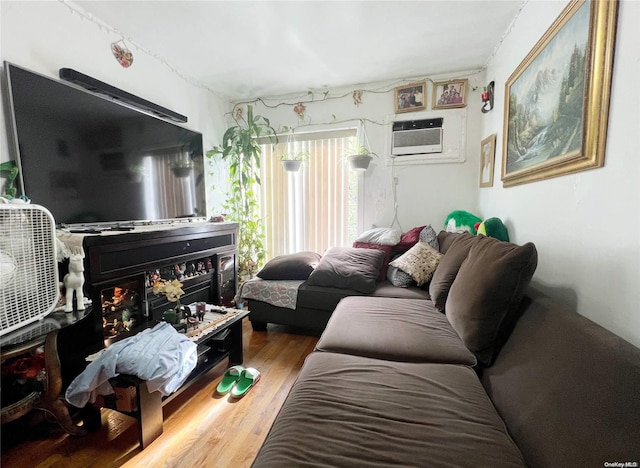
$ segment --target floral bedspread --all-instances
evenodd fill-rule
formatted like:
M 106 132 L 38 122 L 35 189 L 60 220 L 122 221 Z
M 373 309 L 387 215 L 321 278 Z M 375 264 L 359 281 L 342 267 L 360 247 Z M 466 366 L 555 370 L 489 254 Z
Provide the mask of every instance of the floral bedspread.
M 276 306 L 291 309 L 296 309 L 298 288 L 305 281 L 297 280 L 263 280 L 259 278 L 254 278 L 242 284 L 236 294 L 235 301 L 238 304 L 247 299 L 258 300 Z

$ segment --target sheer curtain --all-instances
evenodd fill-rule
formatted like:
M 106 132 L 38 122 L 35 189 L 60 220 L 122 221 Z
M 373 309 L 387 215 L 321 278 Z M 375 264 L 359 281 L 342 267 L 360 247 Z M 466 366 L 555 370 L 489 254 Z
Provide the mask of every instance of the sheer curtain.
M 274 147 L 270 144 L 263 144 L 261 172 L 262 183 L 260 189 L 262 216 L 265 223 L 265 234 L 267 259 L 280 255 L 308 250 L 322 253 L 330 246 L 349 246 L 355 232 L 357 211 L 357 177 L 345 162 L 343 156 L 347 148 L 354 143 L 356 129 L 340 131 L 296 134 L 295 141 L 281 143 Z M 288 172 L 283 169 L 279 155 L 288 152 L 297 152 L 304 149 L 310 153 L 309 161 L 303 164 L 299 172 Z

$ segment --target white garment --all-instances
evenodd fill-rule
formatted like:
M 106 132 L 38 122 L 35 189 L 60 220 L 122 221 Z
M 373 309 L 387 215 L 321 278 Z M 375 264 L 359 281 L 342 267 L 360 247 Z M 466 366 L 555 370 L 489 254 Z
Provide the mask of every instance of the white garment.
M 67 389 L 65 397 L 70 404 L 77 407 L 83 407 L 89 402 L 94 403 L 97 395 L 105 395 L 115 393 L 109 381 L 110 379 L 122 373 L 136 376 L 146 381 L 149 392 L 159 391 L 165 396 L 170 394 L 182 385 L 197 363 L 197 346 L 184 335 L 179 334 L 169 323 L 162 322 L 152 328 L 117 342 L 109 347 L 78 376 L 74 379 Z

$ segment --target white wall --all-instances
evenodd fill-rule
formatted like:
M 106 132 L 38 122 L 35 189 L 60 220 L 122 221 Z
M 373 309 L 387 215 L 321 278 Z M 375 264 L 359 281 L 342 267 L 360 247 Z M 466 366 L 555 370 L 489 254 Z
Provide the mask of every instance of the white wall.
M 68 7 L 57 1 L 4 2 L 0 3 L 1 27 L 1 59 L 57 79 L 59 69 L 63 67 L 71 68 L 189 117 L 186 127 L 203 133 L 205 151 L 218 143 L 226 126 L 223 116 L 228 104 L 210 92 L 187 82 L 156 59 L 129 45 L 134 55 L 134 64 L 127 69 L 121 67 L 111 53 L 110 44 L 122 38 L 71 11 Z M 5 117 L 4 92 L 2 98 L 3 111 L 0 115 L 0 162 L 12 159 L 9 153 Z M 211 207 L 214 203 L 208 200 L 207 206 Z M 154 45 L 143 45 L 152 50 Z M 213 181 L 207 180 L 208 187 Z
M 547 293 L 574 307 L 579 312 L 640 347 L 640 173 L 640 103 L 637 80 L 640 75 L 640 2 L 624 1 L 620 2 L 605 167 L 511 188 L 503 188 L 500 178 L 503 126 L 504 83 L 566 5 L 563 1 L 546 2 L 530 1 L 524 8 L 516 23 L 487 69 L 487 78 L 496 80 L 496 108 L 482 119 L 482 137 L 497 132 L 495 185 L 492 189 L 479 189 L 479 206 L 482 217 L 498 216 L 508 224 L 513 242 L 534 241 L 539 252 L 539 265 L 533 280 Z
M 296 132 L 326 129 L 357 127 L 359 119 L 369 119 L 364 123 L 372 151 L 382 157 L 373 161 L 364 176 L 364 208 L 361 229 L 369 229 L 372 225 L 390 226 L 393 220 L 393 177 L 398 179 L 397 191 L 398 219 L 404 232 L 418 225 L 432 224 L 436 229 L 443 228 L 446 215 L 458 208 L 476 213 L 479 163 L 480 90 L 470 91 L 466 111 L 466 162 L 393 166 L 384 163 L 389 155 L 391 123 L 394 117 L 394 87 L 413 81 L 408 76 L 405 82 L 363 84 L 347 88 L 329 90 L 328 99 L 323 99 L 323 93 L 315 92 L 313 99 L 308 95 L 275 97 L 265 100 L 269 106 L 284 102 L 290 104 L 302 101 L 306 108 L 304 120 L 300 120 L 294 112 L 292 105 L 284 105 L 270 109 L 259 103 L 254 104 L 256 113 L 269 118 L 273 126 L 278 129 L 284 126 L 296 128 Z M 484 72 L 471 75 L 457 75 L 456 78 L 469 77 L 470 87 L 484 86 Z M 362 104 L 355 106 L 351 93 L 356 89 L 363 90 Z M 427 82 L 427 113 L 431 114 L 431 84 Z M 402 119 L 424 118 L 421 112 L 403 113 Z M 445 117 L 454 110 L 437 111 Z M 445 80 L 451 77 L 428 77 L 437 80 Z

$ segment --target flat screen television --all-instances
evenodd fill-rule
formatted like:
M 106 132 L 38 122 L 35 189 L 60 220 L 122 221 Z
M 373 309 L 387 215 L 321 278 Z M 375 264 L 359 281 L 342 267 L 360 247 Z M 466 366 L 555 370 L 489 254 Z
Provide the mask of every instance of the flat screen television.
M 202 135 L 198 133 L 103 95 L 92 92 L 67 82 L 49 78 L 5 61 L 4 66 L 8 95 L 9 122 L 13 125 L 8 140 L 20 169 L 19 177 L 22 193 L 34 202 L 50 210 L 58 224 L 75 225 L 167 220 L 206 216 L 206 198 Z

